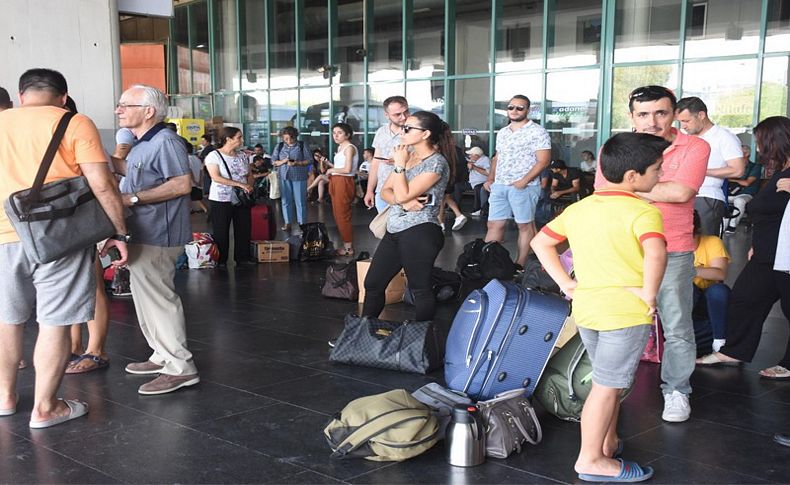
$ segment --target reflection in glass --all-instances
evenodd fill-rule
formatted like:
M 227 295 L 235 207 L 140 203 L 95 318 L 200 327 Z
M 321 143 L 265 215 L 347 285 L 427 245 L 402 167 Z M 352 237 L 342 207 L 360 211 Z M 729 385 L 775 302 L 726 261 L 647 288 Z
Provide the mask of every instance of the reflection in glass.
M 270 87 L 273 89 L 285 87 L 294 87 L 298 85 L 298 79 L 296 71 L 296 62 L 295 13 L 295 2 L 291 0 L 274 0 L 269 3 L 271 7 L 271 16 L 269 28 L 270 32 Z
M 445 15 L 444 2 L 438 2 L 434 0 L 413 0 L 413 10 L 408 12 L 412 28 L 406 30 L 407 52 L 407 78 L 417 78 L 437 76 L 443 76 L 445 70 L 444 47 L 444 31 Z
M 596 154 L 597 121 L 599 78 L 598 68 L 578 71 L 548 73 L 546 84 L 545 127 L 552 139 L 552 157 L 562 159 L 570 166 L 579 166 L 582 151 L 589 150 Z
M 628 108 L 628 96 L 635 88 L 651 84 L 665 86 L 677 93 L 678 79 L 678 68 L 676 64 L 614 67 L 611 114 L 611 126 L 612 132 L 625 131 L 630 131 L 631 125 Z
M 173 27 L 171 34 L 172 41 L 175 46 L 176 51 L 177 75 L 177 93 L 192 93 L 191 72 L 191 60 L 188 37 L 189 33 L 188 16 L 188 7 L 175 8 L 175 13 Z
M 214 95 L 214 113 L 216 117 L 222 117 L 223 124 L 236 124 L 239 122 L 238 95 Z
M 709 116 L 714 123 L 727 127 L 733 132 L 737 134 L 745 132 L 753 126 L 753 118 L 755 91 L 757 76 L 757 61 L 753 59 L 696 63 L 688 63 L 684 66 L 683 83 L 683 96 L 696 96 L 703 100 L 709 109 Z
M 300 66 L 300 84 L 305 86 L 328 85 L 332 70 L 328 64 L 328 9 L 326 0 L 304 0 L 304 26 L 303 30 L 304 38 L 301 50 L 303 54 Z
M 179 112 L 177 117 L 182 118 L 193 118 L 193 114 L 192 97 L 179 97 L 177 98 L 173 98 L 173 104 L 177 107 Z
M 404 96 L 405 94 L 403 83 L 383 83 L 368 85 L 368 93 L 369 97 L 368 106 L 368 119 L 367 132 L 370 134 L 369 141 L 372 141 L 372 136 L 379 127 L 390 122 L 384 114 L 383 101 L 390 96 Z M 413 112 L 423 108 L 415 104 L 413 100 L 407 98 L 410 105 L 410 111 Z
M 415 112 L 421 110 L 430 111 L 445 119 L 445 107 L 444 82 L 439 80 L 435 81 L 414 81 L 407 83 L 406 92 L 406 96 L 409 102 L 410 112 Z
M 237 26 L 235 9 L 236 5 L 235 0 L 217 0 L 216 5 L 215 26 L 217 34 L 215 38 L 215 59 L 214 66 L 218 91 L 233 91 L 239 89 L 238 66 Z
M 490 2 L 481 2 L 477 0 L 455 0 L 455 6 L 456 12 L 455 23 L 455 74 L 485 73 L 491 70 L 490 58 L 491 54 L 490 41 L 491 15 L 491 7 Z
M 504 72 L 542 68 L 542 44 L 543 0 L 506 0 L 497 18 L 497 34 L 498 38 L 497 47 L 496 72 Z
M 790 87 L 790 57 L 773 57 L 765 58 L 764 62 L 761 93 L 759 121 L 771 116 L 790 116 L 790 100 L 788 96 L 788 92 Z
M 335 118 L 330 112 L 330 88 L 324 88 L 306 89 L 300 91 L 300 98 L 302 117 L 299 129 L 301 133 L 306 134 L 313 132 L 318 136 L 321 132 L 325 134 L 329 132 L 329 126 L 335 122 Z
M 372 27 L 369 31 L 368 58 L 369 81 L 375 81 L 399 79 L 403 77 L 402 62 L 403 57 L 402 24 L 402 0 L 375 0 L 372 15 Z
M 190 14 L 190 32 L 192 64 L 192 93 L 211 93 L 211 88 L 210 61 L 209 52 L 209 44 L 208 35 L 209 31 L 207 6 L 204 2 L 189 4 Z M 209 98 L 205 98 L 209 107 L 210 112 L 210 103 Z
M 207 120 L 213 116 L 212 108 L 211 97 L 207 96 L 193 96 L 194 116 L 195 118 L 199 118 Z
M 241 90 L 265 89 L 268 87 L 268 82 L 266 68 L 265 15 L 265 3 L 254 0 L 239 0 L 239 6 L 242 29 L 240 35 L 242 44 L 241 49 Z
M 268 115 L 268 95 L 266 91 L 251 91 L 245 93 L 247 96 L 245 103 L 249 106 L 253 105 L 252 99 L 254 102 L 255 110 L 245 110 L 244 129 L 243 128 L 245 143 L 249 146 L 253 146 L 258 143 L 268 146 L 270 135 Z
M 580 2 L 565 0 L 558 0 L 553 2 L 554 6 L 549 12 L 548 67 L 567 67 L 597 64 L 599 60 L 601 36 L 601 2 Z
M 455 131 L 466 129 L 475 129 L 479 132 L 487 131 L 489 123 L 489 101 L 487 96 L 481 96 L 481 93 L 488 93 L 491 79 L 487 77 L 483 78 L 450 81 L 450 86 L 454 86 L 454 104 L 452 108 L 454 112 L 454 125 L 450 128 Z
M 488 156 L 490 148 L 490 135 L 488 131 L 480 131 L 474 135 L 466 135 L 462 133 L 454 133 L 455 143 L 465 151 L 472 147 L 480 147 L 487 156 Z M 465 153 L 465 157 L 468 163 L 469 155 Z
M 664 0 L 652 2 L 646 2 L 642 0 L 617 0 L 616 4 L 615 33 L 615 47 L 614 58 L 615 62 L 627 62 L 678 58 L 679 53 L 679 37 L 681 0 Z
M 530 99 L 530 105 L 529 118 L 536 121 L 540 121 L 543 107 L 542 98 L 542 74 L 522 74 L 518 75 L 497 76 L 494 80 L 495 84 L 495 101 L 494 130 L 498 130 L 505 126 L 509 123 L 506 108 L 513 96 L 519 94 L 526 96 Z
M 685 57 L 689 58 L 710 56 L 712 52 L 716 55 L 731 55 L 756 53 L 759 45 L 761 0 L 741 0 L 736 2 L 709 2 L 689 4 L 690 15 L 686 28 Z
M 765 45 L 765 52 L 780 52 L 790 50 L 790 1 L 786 0 L 769 0 L 768 4 L 767 27 Z
M 270 117 L 271 121 L 270 138 L 272 147 L 279 141 L 278 134 L 281 129 L 287 126 L 294 126 L 299 128 L 297 124 L 298 104 L 298 99 L 299 91 L 295 90 L 279 90 L 270 92 L 270 100 L 271 104 L 267 113 Z
M 364 16 L 362 0 L 337 0 L 337 38 L 335 44 L 335 67 L 340 76 L 340 82 L 362 82 L 364 78 L 364 55 L 363 34 Z
M 344 122 L 349 124 L 355 132 L 364 132 L 366 127 L 365 94 L 366 86 L 351 86 L 335 87 L 332 92 L 334 107 L 334 115 L 333 122 Z M 373 126 L 373 130 L 379 126 L 380 119 L 383 118 L 383 109 L 380 104 L 375 103 L 371 103 L 368 110 L 371 122 Z M 378 109 L 379 113 L 374 113 Z

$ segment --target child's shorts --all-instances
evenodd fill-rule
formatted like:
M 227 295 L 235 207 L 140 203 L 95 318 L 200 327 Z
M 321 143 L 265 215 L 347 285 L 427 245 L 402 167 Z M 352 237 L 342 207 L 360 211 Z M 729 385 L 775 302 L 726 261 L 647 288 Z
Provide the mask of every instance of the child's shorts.
M 623 389 L 629 388 L 633 382 L 638 365 L 649 336 L 651 325 L 647 324 L 609 331 L 600 331 L 579 327 L 579 333 L 592 362 L 593 372 L 593 382 L 604 387 Z

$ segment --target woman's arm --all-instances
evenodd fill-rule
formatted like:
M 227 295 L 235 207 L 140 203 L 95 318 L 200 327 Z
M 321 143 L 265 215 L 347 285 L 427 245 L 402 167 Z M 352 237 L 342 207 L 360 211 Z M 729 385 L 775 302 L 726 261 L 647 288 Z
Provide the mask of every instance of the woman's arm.
M 232 187 L 237 187 L 244 188 L 245 184 L 238 182 L 234 180 L 223 177 L 220 172 L 218 165 L 212 164 L 207 164 L 206 167 L 209 174 L 213 182 Z
M 350 174 L 351 172 L 353 161 L 353 157 L 356 152 L 356 148 L 352 145 L 348 145 L 343 151 L 343 155 L 346 161 L 343 168 L 332 168 L 326 171 L 327 175 L 332 174 Z

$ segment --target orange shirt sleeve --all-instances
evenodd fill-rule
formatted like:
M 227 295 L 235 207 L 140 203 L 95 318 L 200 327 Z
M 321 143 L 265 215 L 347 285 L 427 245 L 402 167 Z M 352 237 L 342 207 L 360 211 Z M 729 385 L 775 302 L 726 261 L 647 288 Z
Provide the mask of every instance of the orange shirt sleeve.
M 705 141 L 697 137 L 691 137 L 689 144 L 684 153 L 678 155 L 682 156 L 681 167 L 676 173 L 672 181 L 690 188 L 698 192 L 704 180 L 706 174 L 709 156 L 711 150 L 709 144 Z
M 102 145 L 99 133 L 95 125 L 92 120 L 85 116 L 78 114 L 71 120 L 68 132 L 68 142 L 72 149 L 75 159 L 76 164 L 108 162 L 108 157 Z

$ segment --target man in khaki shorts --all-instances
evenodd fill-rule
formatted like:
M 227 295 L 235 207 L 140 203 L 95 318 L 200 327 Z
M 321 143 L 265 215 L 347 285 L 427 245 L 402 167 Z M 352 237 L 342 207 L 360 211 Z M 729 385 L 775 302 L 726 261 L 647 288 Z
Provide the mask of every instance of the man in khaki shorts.
M 19 397 L 16 391 L 17 366 L 21 357 L 24 323 L 35 316 L 40 325 L 34 358 L 36 377 L 33 407 L 29 424 L 30 428 L 45 428 L 82 416 L 88 412 L 88 404 L 75 400 L 63 400 L 56 398 L 69 354 L 71 324 L 83 322 L 93 318 L 95 301 L 94 246 L 76 251 L 58 260 L 44 264 L 36 264 L 30 261 L 4 211 L 0 210 L 0 302 L 0 417 L 15 414 Z M 63 114 L 67 95 L 67 82 L 60 73 L 46 69 L 31 69 L 20 77 L 19 88 L 21 108 L 2 111 L 0 119 L 0 200 L 6 200 L 12 193 L 31 187 L 42 157 Z M 82 175 L 86 177 L 93 192 L 118 232 L 103 248 L 103 254 L 111 247 L 117 247 L 122 257 L 114 263 L 123 264 L 127 260 L 126 231 L 121 200 L 96 128 L 92 121 L 79 113 L 70 122 L 45 182 Z

